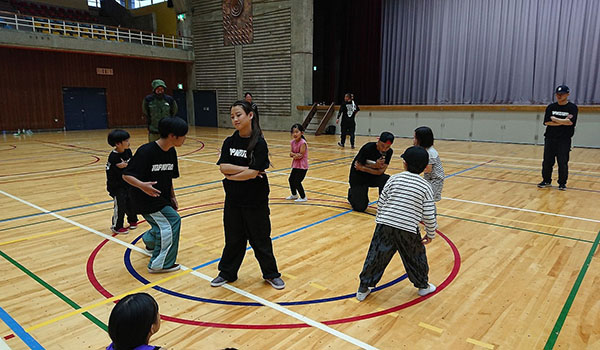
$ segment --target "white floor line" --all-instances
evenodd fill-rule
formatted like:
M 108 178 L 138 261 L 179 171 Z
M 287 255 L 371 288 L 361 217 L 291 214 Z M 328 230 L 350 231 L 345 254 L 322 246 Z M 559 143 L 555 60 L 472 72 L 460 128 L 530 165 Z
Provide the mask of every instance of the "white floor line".
M 447 151 L 442 151 L 441 154 L 447 153 L 448 154 L 456 154 L 474 156 L 480 156 L 490 158 L 503 158 L 521 160 L 537 161 L 541 163 L 543 159 L 539 158 L 533 158 L 513 157 L 509 156 L 493 155 L 484 154 L 468 153 L 457 152 Z M 570 164 L 580 164 L 598 166 L 598 163 L 577 162 L 573 161 L 569 161 Z M 539 145 L 542 146 L 544 145 Z
M 329 327 L 326 325 L 295 312 L 245 291 L 227 284 L 222 287 L 239 294 L 298 320 L 311 326 L 333 335 L 343 340 L 360 347 L 363 349 L 376 350 L 378 349 L 346 334 Z M 151 255 L 143 250 L 143 249 L 129 243 L 126 243 L 120 240 L 91 228 L 52 212 L 6 192 L 0 190 L 0 194 L 2 194 L 17 201 L 53 216 L 61 220 L 107 239 L 145 255 L 149 256 Z M 212 278 L 196 271 L 191 272 L 191 274 L 211 282 Z M 182 269 L 186 270 L 191 268 L 181 265 Z
M 2 338 L 1 336 L 0 339 L 0 350 L 11 350 L 11 349 L 8 345 Z
M 97 168 L 104 168 L 107 166 L 104 164 L 100 164 L 96 165 L 82 166 L 78 168 L 51 170 L 41 172 L 34 173 L 28 174 L 20 174 L 12 175 L 0 176 L 0 181 L 13 178 L 27 177 L 34 176 L 42 176 L 48 174 L 58 173 L 65 172 L 74 172 L 74 174 L 79 171 L 85 170 L 89 170 Z
M 494 207 L 513 210 L 521 211 L 553 216 L 566 218 L 597 223 L 600 223 L 600 220 L 596 220 L 587 218 L 571 216 L 565 215 L 533 210 L 499 205 L 482 202 L 471 201 L 453 198 L 446 197 L 442 197 L 443 199 L 481 205 Z M 310 179 L 320 181 L 342 184 L 346 185 L 349 183 L 341 181 L 307 176 L 306 179 Z M 272 173 L 278 175 L 289 175 L 289 173 L 277 171 L 269 172 L 268 170 L 267 173 Z M 187 160 L 195 162 L 207 163 L 214 164 L 214 163 L 189 159 L 185 159 Z
M 459 199 L 446 197 L 442 197 L 442 199 L 461 202 L 467 203 L 487 206 L 506 209 L 527 212 L 546 215 L 578 220 L 592 222 L 596 223 L 600 223 L 600 220 L 591 219 L 587 218 L 571 216 L 546 212 L 520 208 L 506 206 L 488 203 Z

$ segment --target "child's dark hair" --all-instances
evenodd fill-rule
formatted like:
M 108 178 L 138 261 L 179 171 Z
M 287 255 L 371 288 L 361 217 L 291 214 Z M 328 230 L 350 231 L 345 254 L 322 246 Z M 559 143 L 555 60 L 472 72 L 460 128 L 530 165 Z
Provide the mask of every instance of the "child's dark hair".
M 251 133 L 247 150 L 248 158 L 250 160 L 250 164 L 254 162 L 253 151 L 259 139 L 262 135 L 262 131 L 260 127 L 258 114 L 256 112 L 252 107 L 250 103 L 244 100 L 239 100 L 232 104 L 231 108 L 238 106 L 242 108 L 246 114 L 253 113 L 253 117 L 251 120 L 252 131 Z
M 186 121 L 178 117 L 165 117 L 159 121 L 158 127 L 160 136 L 162 138 L 167 138 L 171 133 L 178 137 L 185 136 L 188 132 L 189 129 Z
M 121 129 L 115 129 L 108 134 L 107 140 L 109 145 L 113 147 L 115 147 L 117 143 L 120 143 L 130 138 L 130 134 L 126 131 Z
M 156 323 L 158 315 L 158 305 L 152 296 L 146 293 L 137 293 L 126 296 L 117 303 L 110 314 L 108 326 L 108 332 L 113 344 L 114 350 L 128 350 L 133 349 L 138 346 L 146 344 L 153 324 Z
M 246 92 L 244 95 L 244 97 L 247 97 L 249 95 L 251 97 L 253 97 L 251 93 L 250 92 Z
M 290 130 L 290 134 L 291 133 L 295 130 L 293 129 L 297 129 L 301 132 L 304 132 L 304 128 L 301 124 L 297 123 L 293 125 L 292 126 Z M 305 140 L 306 140 L 303 134 L 301 137 L 301 138 Z
M 434 138 L 432 130 L 429 127 L 425 126 L 421 126 L 423 127 L 419 127 L 414 131 L 416 140 L 417 140 L 418 145 L 426 149 L 434 145 Z

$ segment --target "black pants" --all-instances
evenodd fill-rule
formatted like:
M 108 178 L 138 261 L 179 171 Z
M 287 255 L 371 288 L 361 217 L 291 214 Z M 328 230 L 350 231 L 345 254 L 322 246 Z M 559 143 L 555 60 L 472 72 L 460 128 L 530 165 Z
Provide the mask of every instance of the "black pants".
M 289 182 L 292 195 L 299 194 L 301 198 L 306 198 L 305 192 L 302 185 L 302 182 L 306 175 L 308 169 L 303 169 L 293 168 L 291 172 L 288 180 Z
M 253 207 L 242 207 L 230 204 L 226 200 L 223 217 L 225 236 L 225 246 L 218 267 L 220 272 L 220 276 L 230 282 L 237 280 L 238 276 L 238 272 L 244 258 L 248 241 L 253 249 L 260 266 L 263 278 L 270 279 L 282 276 L 278 271 L 276 261 L 273 252 L 272 242 L 270 238 L 271 228 L 269 207 L 267 203 Z
M 365 262 L 360 277 L 360 284 L 369 287 L 375 287 L 382 277 L 385 270 L 395 253 L 399 253 L 409 279 L 416 288 L 428 288 L 428 275 L 429 269 L 425 247 L 421 241 L 421 236 L 416 232 L 410 232 L 395 228 L 387 225 L 377 224 L 373 236 Z
M 369 187 L 378 187 L 380 194 L 390 176 L 386 174 L 381 174 L 381 175 L 374 177 L 369 180 L 365 182 L 355 183 L 350 182 L 350 187 L 348 191 L 348 201 L 351 205 L 353 210 L 363 212 L 367 209 L 369 201 L 368 194 Z
M 346 140 L 346 136 L 349 135 L 350 136 L 350 140 L 351 146 L 355 146 L 355 128 L 356 124 L 354 122 L 350 123 L 342 123 L 340 127 L 341 129 L 341 139 L 340 144 L 344 145 Z
M 127 220 L 130 224 L 133 223 L 137 223 L 138 219 L 136 213 L 132 208 L 131 201 L 127 189 L 123 188 L 119 188 L 110 195 L 113 196 L 114 204 L 114 210 L 112 220 L 112 228 L 117 229 L 123 228 L 124 218 L 125 214 L 127 214 Z
M 556 160 L 558 164 L 558 185 L 566 185 L 568 176 L 568 167 L 569 155 L 571 147 L 571 138 L 545 138 L 543 162 L 542 167 L 542 176 L 544 182 L 551 183 L 552 177 L 552 170 Z

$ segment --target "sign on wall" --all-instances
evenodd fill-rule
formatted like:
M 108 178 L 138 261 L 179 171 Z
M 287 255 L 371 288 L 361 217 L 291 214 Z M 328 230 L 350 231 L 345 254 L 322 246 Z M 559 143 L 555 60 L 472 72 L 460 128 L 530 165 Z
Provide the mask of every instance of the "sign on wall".
M 240 45 L 253 43 L 253 35 L 252 0 L 223 0 L 223 16 L 224 38 L 224 45 Z
M 113 74 L 113 69 L 111 68 L 96 68 L 96 71 L 98 75 L 107 75 L 112 76 Z

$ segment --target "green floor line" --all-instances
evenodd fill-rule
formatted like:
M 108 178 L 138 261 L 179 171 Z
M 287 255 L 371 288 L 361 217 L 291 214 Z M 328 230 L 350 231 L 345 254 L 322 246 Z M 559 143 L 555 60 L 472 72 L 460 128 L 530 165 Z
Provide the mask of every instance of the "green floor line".
M 37 282 L 50 291 L 76 310 L 81 308 L 80 306 L 56 289 L 30 271 L 13 259 L 0 250 L 0 255 L 12 264 L 18 268 Z M 88 312 L 85 312 L 81 314 L 105 331 L 108 332 L 108 326 L 101 321 L 97 318 Z
M 600 241 L 600 231 L 599 231 L 593 244 L 575 282 L 556 322 L 544 347 L 544 350 L 549 350 L 553 349 L 557 339 L 564 324 L 569 311 L 581 285 L 596 250 Z

